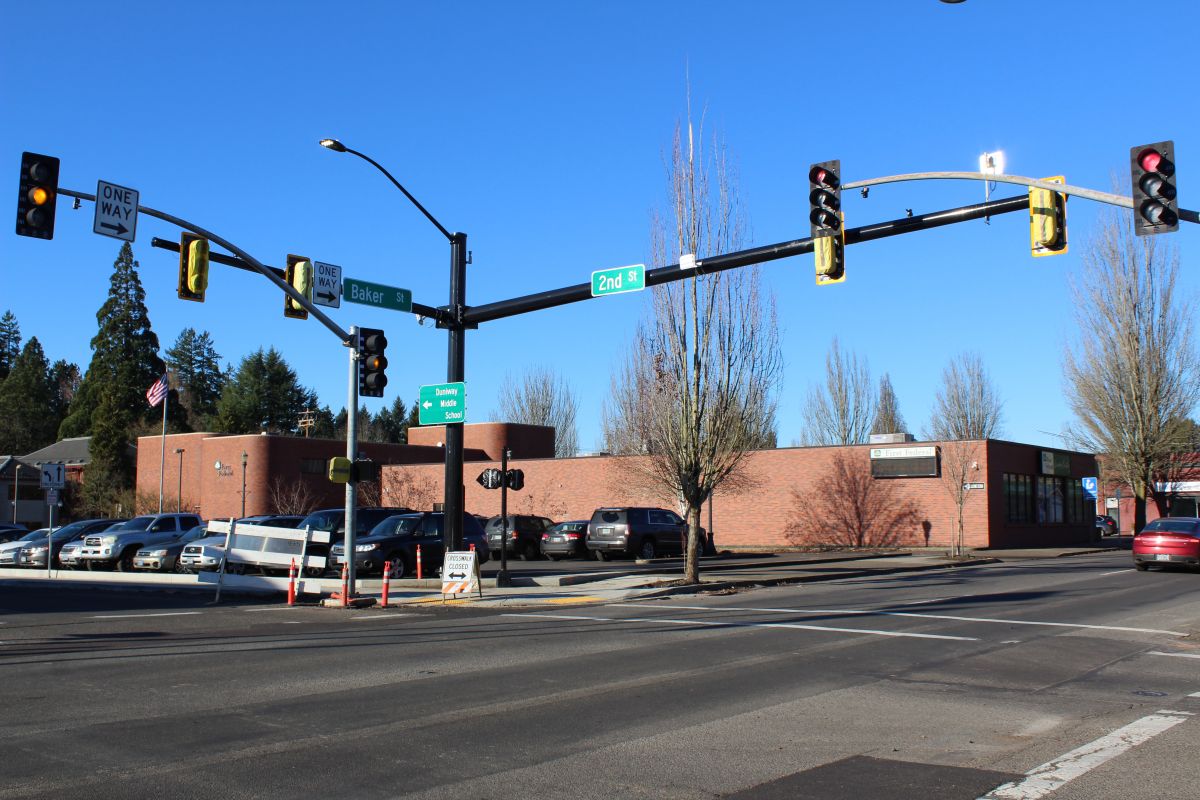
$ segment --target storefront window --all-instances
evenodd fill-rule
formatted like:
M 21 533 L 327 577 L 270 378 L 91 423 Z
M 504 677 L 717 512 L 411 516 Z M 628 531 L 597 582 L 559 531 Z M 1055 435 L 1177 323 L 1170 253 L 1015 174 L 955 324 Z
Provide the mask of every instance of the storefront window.
M 1037 495 L 1036 499 L 1037 519 L 1038 524 L 1047 524 L 1062 523 L 1064 519 L 1064 479 L 1044 476 L 1039 476 L 1037 483 Z
M 1032 477 L 1028 475 L 1021 475 L 1007 473 L 1003 474 L 1003 486 L 1008 522 L 1029 522 L 1031 518 L 1030 508 Z

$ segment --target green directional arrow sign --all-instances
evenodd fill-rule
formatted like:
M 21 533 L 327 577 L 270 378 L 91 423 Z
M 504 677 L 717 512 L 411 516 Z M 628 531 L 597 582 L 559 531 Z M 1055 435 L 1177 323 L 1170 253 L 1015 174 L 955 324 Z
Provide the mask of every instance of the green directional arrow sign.
M 643 290 L 645 286 L 645 264 L 630 265 L 632 266 L 611 268 L 603 270 L 593 271 L 591 278 L 591 295 L 595 297 L 605 295 Z
M 412 294 L 410 290 L 369 282 L 347 277 L 343 283 L 343 299 L 355 303 L 380 307 L 406 312 L 412 312 Z
M 455 424 L 465 422 L 465 383 L 459 382 L 420 386 L 418 402 L 419 410 L 419 421 L 420 425 Z

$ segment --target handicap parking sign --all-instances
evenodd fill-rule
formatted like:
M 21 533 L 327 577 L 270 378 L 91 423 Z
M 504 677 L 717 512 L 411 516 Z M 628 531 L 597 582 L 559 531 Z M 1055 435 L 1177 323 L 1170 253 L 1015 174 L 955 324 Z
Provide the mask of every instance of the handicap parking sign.
M 1082 487 L 1084 495 L 1089 499 L 1093 500 L 1097 499 L 1098 481 L 1096 477 L 1084 477 L 1082 480 Z

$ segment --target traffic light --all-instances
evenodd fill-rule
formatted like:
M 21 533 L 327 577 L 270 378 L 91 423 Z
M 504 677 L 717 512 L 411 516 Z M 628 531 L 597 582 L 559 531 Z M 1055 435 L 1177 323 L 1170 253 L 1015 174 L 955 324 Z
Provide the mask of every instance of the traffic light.
M 179 276 L 177 294 L 180 299 L 204 302 L 209 270 L 209 243 L 207 239 L 188 232 L 181 233 L 180 248 Z
M 313 263 L 305 257 L 288 254 L 287 259 L 287 265 L 284 280 L 306 298 L 311 301 L 313 294 Z M 284 315 L 288 317 L 299 319 L 308 319 L 308 311 L 305 307 L 290 296 L 285 294 Z
M 385 354 L 387 340 L 383 330 L 360 328 L 358 332 L 358 355 L 359 395 L 370 397 L 381 397 L 388 381 L 385 372 L 388 363 Z
M 821 285 L 844 282 L 845 277 L 843 216 L 840 207 L 841 193 L 840 160 L 833 160 L 812 165 L 809 172 L 810 192 L 809 196 L 811 233 L 816 265 L 816 284 Z
M 518 469 L 509 469 L 506 474 L 506 483 L 509 488 L 515 491 L 521 490 L 524 485 L 524 474 L 522 470 Z
M 1036 257 L 1067 253 L 1066 195 L 1042 188 L 1029 188 L 1031 254 Z M 1043 179 L 1043 181 L 1064 184 L 1065 180 L 1063 175 Z
M 48 239 L 53 239 L 60 162 L 58 158 L 23 151 L 22 155 L 17 208 L 16 235 Z
M 1135 235 L 1142 236 L 1177 231 L 1179 223 L 1173 140 L 1160 142 L 1131 148 L 1130 155 Z

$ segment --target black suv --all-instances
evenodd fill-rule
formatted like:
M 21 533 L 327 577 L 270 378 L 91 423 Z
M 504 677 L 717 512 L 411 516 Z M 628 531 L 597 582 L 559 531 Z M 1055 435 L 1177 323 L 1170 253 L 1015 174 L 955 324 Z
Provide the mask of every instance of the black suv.
M 599 560 L 606 560 L 617 555 L 627 555 L 642 559 L 650 559 L 660 555 L 682 555 L 686 552 L 687 538 L 687 523 L 674 512 L 659 508 L 629 507 L 597 508 L 589 522 L 586 540 L 587 549 Z
M 528 515 L 510 515 L 506 526 L 502 517 L 496 516 L 489 519 L 486 528 L 489 549 L 499 555 L 501 546 L 506 546 L 509 553 L 519 554 L 523 561 L 535 560 L 539 557 L 542 534 L 555 525 L 554 521 L 544 517 Z
M 444 561 L 444 514 L 440 512 L 415 512 L 391 516 L 382 521 L 367 535 L 356 540 L 355 564 L 358 571 L 383 573 L 384 563 L 391 562 L 391 578 L 404 578 L 415 574 L 417 547 L 421 545 L 422 576 L 433 576 Z M 488 551 L 483 528 L 472 515 L 463 514 L 463 548 L 475 548 L 479 565 L 488 560 Z M 332 546 L 331 556 L 336 566 L 344 562 L 344 542 Z
M 307 551 L 310 556 L 329 556 L 331 546 L 341 542 L 345 535 L 345 508 L 341 507 L 314 511 L 294 525 L 296 529 L 303 530 L 311 526 L 314 531 L 328 531 L 330 535 L 330 544 L 310 544 Z M 355 507 L 355 536 L 356 540 L 366 535 L 386 518 L 404 513 L 412 513 L 411 509 L 400 507 L 393 508 L 381 507 Z M 320 577 L 325 571 L 318 568 L 308 567 L 305 571 L 308 577 Z M 327 560 L 327 569 L 333 569 L 335 565 L 331 560 Z

